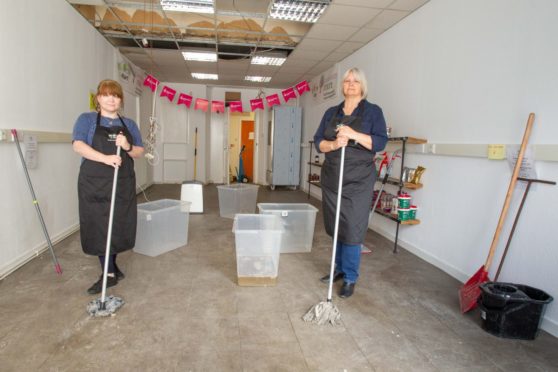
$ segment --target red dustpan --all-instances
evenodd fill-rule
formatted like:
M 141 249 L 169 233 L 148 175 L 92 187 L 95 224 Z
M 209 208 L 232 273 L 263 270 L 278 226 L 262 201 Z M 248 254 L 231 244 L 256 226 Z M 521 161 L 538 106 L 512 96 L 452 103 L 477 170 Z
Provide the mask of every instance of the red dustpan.
M 504 204 L 495 233 L 492 242 L 487 259 L 484 265 L 460 288 L 459 293 L 460 307 L 463 314 L 475 308 L 477 304 L 477 300 L 480 295 L 480 290 L 479 285 L 485 282 L 489 281 L 488 273 L 498 242 L 499 237 L 505 221 L 513 193 L 518 177 L 525 151 L 534 121 L 535 116 L 533 112 L 529 116 L 526 129 L 522 141 L 520 151 L 514 169 Z

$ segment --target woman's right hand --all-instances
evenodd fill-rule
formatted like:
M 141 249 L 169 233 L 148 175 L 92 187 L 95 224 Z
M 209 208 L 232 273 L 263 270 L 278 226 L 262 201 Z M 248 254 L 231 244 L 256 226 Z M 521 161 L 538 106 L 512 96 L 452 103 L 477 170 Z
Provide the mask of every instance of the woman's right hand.
M 333 141 L 334 143 L 335 150 L 347 146 L 349 139 L 348 137 L 344 136 L 337 136 L 337 138 Z
M 103 163 L 107 165 L 115 167 L 115 168 L 120 166 L 122 162 L 122 160 L 120 156 L 116 155 L 105 155 L 104 160 L 103 158 Z

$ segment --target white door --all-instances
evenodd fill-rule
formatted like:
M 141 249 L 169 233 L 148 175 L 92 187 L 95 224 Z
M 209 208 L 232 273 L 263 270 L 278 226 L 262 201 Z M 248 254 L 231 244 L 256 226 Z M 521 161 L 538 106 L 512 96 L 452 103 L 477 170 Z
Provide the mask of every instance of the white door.
M 191 180 L 193 176 L 193 151 L 190 139 L 190 114 L 189 110 L 177 109 L 166 111 L 162 126 L 163 140 L 163 152 L 162 156 L 163 166 L 163 183 L 181 183 L 187 180 Z

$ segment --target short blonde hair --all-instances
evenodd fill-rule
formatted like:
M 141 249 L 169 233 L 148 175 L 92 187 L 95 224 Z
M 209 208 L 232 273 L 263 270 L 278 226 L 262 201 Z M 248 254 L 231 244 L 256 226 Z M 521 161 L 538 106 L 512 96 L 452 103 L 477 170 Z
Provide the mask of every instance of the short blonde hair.
M 367 85 L 367 81 L 365 76 L 363 72 L 359 69 L 355 67 L 349 69 L 345 72 L 341 81 L 341 86 L 342 92 L 344 92 L 343 87 L 344 81 L 348 78 L 349 74 L 352 74 L 355 80 L 359 82 L 360 82 L 361 88 L 361 98 L 364 99 L 367 97 L 368 90 Z
M 122 86 L 116 81 L 109 79 L 105 79 L 100 82 L 97 88 L 97 92 L 95 96 L 95 102 L 98 112 L 100 108 L 97 98 L 100 95 L 113 95 L 121 99 L 121 103 L 120 106 L 123 107 L 124 103 L 124 99 Z

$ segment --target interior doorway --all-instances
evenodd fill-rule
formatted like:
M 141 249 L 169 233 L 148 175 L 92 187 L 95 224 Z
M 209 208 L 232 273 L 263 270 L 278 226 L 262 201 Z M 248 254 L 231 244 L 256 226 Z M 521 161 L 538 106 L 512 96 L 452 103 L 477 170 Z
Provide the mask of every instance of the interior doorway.
M 243 175 L 247 182 L 254 182 L 254 178 L 255 174 L 254 170 L 255 132 L 255 114 L 252 112 L 236 113 L 229 113 L 228 149 L 229 157 L 228 165 L 229 171 L 229 182 L 238 182 L 238 177 L 240 170 L 240 153 L 244 147 L 242 154 L 243 166 Z

